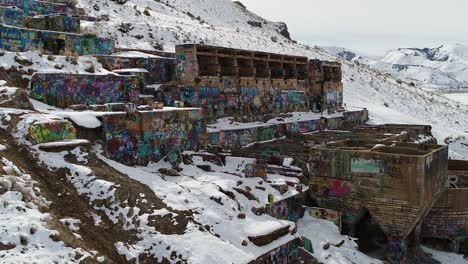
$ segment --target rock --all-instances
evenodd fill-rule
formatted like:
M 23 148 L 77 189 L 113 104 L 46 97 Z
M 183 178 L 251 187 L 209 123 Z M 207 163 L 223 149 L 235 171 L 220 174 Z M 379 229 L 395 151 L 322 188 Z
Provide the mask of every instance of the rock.
M 240 219 L 245 219 L 246 217 L 247 216 L 243 213 L 241 213 L 236 216 Z
M 242 246 L 247 246 L 248 245 L 248 241 L 247 240 L 243 240 L 242 242 Z
M 210 165 L 198 165 L 195 167 L 197 167 L 204 171 L 208 172 L 212 172 L 212 169 Z
M 330 248 L 331 244 L 330 243 L 326 243 L 323 247 L 324 250 L 328 250 Z
M 291 226 L 285 226 L 270 233 L 265 235 L 255 236 L 249 236 L 248 239 L 257 246 L 263 246 L 268 244 L 289 233 L 289 227 Z
M 172 169 L 165 168 L 161 168 L 157 171 L 163 175 L 168 176 L 181 176 L 176 170 Z
M 28 245 L 28 237 L 24 235 L 20 235 L 20 241 L 21 245 L 26 246 Z
M 344 243 L 345 242 L 343 239 L 342 241 L 334 245 L 336 247 L 341 247 Z
M 258 198 L 253 195 L 250 191 L 241 189 L 239 188 L 232 188 L 239 193 L 244 195 L 245 196 L 250 200 L 253 200 L 258 201 Z

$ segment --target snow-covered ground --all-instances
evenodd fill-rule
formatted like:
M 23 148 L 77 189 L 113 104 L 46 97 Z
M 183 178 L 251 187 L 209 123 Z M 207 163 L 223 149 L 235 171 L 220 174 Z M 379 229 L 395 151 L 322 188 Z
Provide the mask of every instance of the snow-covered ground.
M 443 264 L 464 264 L 468 263 L 468 259 L 461 255 L 456 254 L 452 253 L 446 252 L 441 251 L 426 247 L 422 247 L 426 253 L 430 253 L 433 257 L 435 259 L 439 261 Z
M 279 24 L 261 18 L 229 0 L 185 0 L 166 2 L 130 0 L 122 6 L 113 2 L 97 2 L 89 0 L 80 0 L 79 4 L 90 14 L 96 16 L 107 16 L 109 21 L 91 22 L 84 24 L 84 30 L 116 39 L 118 46 L 125 47 L 151 49 L 155 42 L 162 44 L 165 50 L 174 52 L 174 46 L 178 44 L 200 42 L 207 44 L 280 53 L 332 60 L 338 59 L 335 53 L 319 48 L 312 48 L 302 44 L 293 42 L 285 38 L 278 33 Z M 386 123 L 395 122 L 425 124 L 433 126 L 435 134 L 441 144 L 449 137 L 457 139 L 451 151 L 452 158 L 468 159 L 468 149 L 464 145 L 468 123 L 464 122 L 468 110 L 468 106 L 455 102 L 437 94 L 400 82 L 390 75 L 377 70 L 370 69 L 368 65 L 359 65 L 343 60 L 344 86 L 344 100 L 348 106 L 365 107 L 370 110 L 372 122 Z M 466 58 L 465 53 L 454 47 L 456 58 Z M 123 23 L 129 23 L 127 33 L 117 30 Z M 252 26 L 249 21 L 261 22 L 261 26 Z M 441 48 L 440 57 L 445 52 Z M 460 59 L 460 63 L 465 63 L 465 59 Z
M 42 197 L 37 187 L 35 182 L 30 175 L 26 174 L 11 161 L 5 158 L 0 158 L 0 244 L 1 248 L 0 263 L 79 263 L 92 254 L 79 248 L 75 249 L 67 246 L 61 241 L 57 241 L 52 238 L 60 233 L 49 227 L 52 218 L 50 214 L 41 212 L 51 204 Z M 5 150 L 4 148 L 0 150 L 0 156 L 2 156 L 1 151 Z
M 174 250 L 190 263 L 245 263 L 294 238 L 291 232 L 263 248 L 244 241 L 250 235 L 259 235 L 284 226 L 294 227 L 294 223 L 275 219 L 267 215 L 255 215 L 251 209 L 266 206 L 269 193 L 278 201 L 297 194 L 296 188 L 289 187 L 287 192 L 282 194 L 260 178 L 243 178 L 245 164 L 253 160 L 229 157 L 226 166 L 221 167 L 194 156 L 192 165 L 182 165 L 181 177 L 161 176 L 159 169 L 171 166 L 164 162 L 143 167 L 129 167 L 104 158 L 98 145 L 88 153 L 78 148 L 67 152 L 43 152 L 36 145 L 32 150 L 38 159 L 54 173 L 59 168 L 68 168 L 66 179 L 102 216 L 93 215 L 98 226 L 106 215 L 112 223 L 124 222 L 125 231 L 134 230 L 138 235 L 134 242 L 122 241 L 115 243 L 115 249 L 129 260 L 138 257 L 140 253 L 148 253 L 168 260 Z M 115 39 L 119 47 L 150 49 L 162 46 L 166 51 L 173 51 L 176 44 L 199 42 L 209 44 L 306 56 L 310 58 L 337 59 L 334 53 L 293 42 L 279 34 L 283 26 L 266 20 L 253 14 L 229 0 L 191 0 L 161 1 L 129 0 L 124 5 L 111 1 L 78 0 L 79 4 L 90 14 L 101 18 L 99 22 L 83 22 L 83 30 Z M 342 60 L 344 76 L 344 97 L 347 107 L 364 107 L 369 109 L 372 123 L 412 123 L 432 125 L 439 142 L 451 142 L 450 154 L 453 158 L 468 159 L 468 124 L 465 120 L 468 113 L 468 106 L 419 87 L 400 82 L 396 78 L 367 66 Z M 90 254 L 79 249 L 70 248 L 48 237 L 56 232 L 47 226 L 48 215 L 25 199 L 24 193 L 11 189 L 1 195 L 0 230 L 1 240 L 22 245 L 6 252 L 9 262 L 18 262 L 21 248 L 28 251 L 25 261 L 72 262 Z M 312 240 L 316 258 L 326 263 L 381 263 L 357 251 L 354 240 L 339 234 L 337 227 L 330 222 L 306 217 L 298 222 L 298 232 Z M 117 199 L 115 194 L 120 188 L 119 182 L 102 179 L 86 164 L 90 153 L 95 154 L 103 162 L 122 174 L 148 187 L 167 207 L 139 215 L 141 208 Z M 41 71 L 55 71 L 84 73 L 93 64 L 97 73 L 107 73 L 94 58 L 85 56 L 75 59 L 61 56 L 42 56 L 36 52 L 15 53 L 7 52 L 0 56 L 0 67 L 9 68 L 14 66 Z M 28 125 L 32 122 L 68 117 L 89 125 L 98 125 L 96 116 L 45 106 L 34 101 L 34 106 L 43 113 L 13 109 L 0 108 L 1 127 L 7 129 L 13 114 L 25 114 L 14 135 L 24 144 Z M 169 216 L 173 225 L 177 225 L 175 211 L 190 212 L 194 214 L 182 234 L 164 234 L 151 225 L 151 218 Z M 425 249 L 444 263 L 465 263 L 461 256 Z M 441 77 L 434 78 L 427 71 L 407 70 L 408 78 L 415 75 L 420 78 L 444 83 L 450 81 Z M 406 57 L 419 57 L 415 55 L 402 55 L 413 51 L 400 51 L 386 57 L 387 63 L 405 63 Z M 79 236 L 80 222 L 73 218 L 64 218 L 60 221 Z M 274 182 L 291 182 L 291 178 L 270 173 L 267 180 Z M 256 199 L 252 200 L 233 188 L 249 190 Z M 2 160 L 4 170 L 16 171 L 8 160 Z M 71 163 L 65 156 L 74 154 L 81 164 Z M 212 171 L 206 172 L 195 165 L 210 165 Z M 456 48 L 454 53 L 465 58 L 465 53 Z M 2 182 L 11 178 L 9 172 L 0 178 Z M 31 235 L 30 226 L 35 226 L 38 231 Z M 327 250 L 322 246 L 328 242 L 333 245 Z M 31 180 L 20 173 L 18 179 Z M 232 192 L 236 198 L 229 197 L 226 191 Z M 25 236 L 28 243 L 21 242 L 21 236 Z M 23 60 L 30 61 L 31 65 L 25 66 Z M 0 151 L 6 150 L 6 146 L 0 145 Z M 34 189 L 30 185 L 26 190 Z M 143 195 L 140 200 L 147 200 Z
M 343 48 L 333 47 L 325 47 L 323 49 L 348 61 L 357 62 L 368 65 L 373 68 L 393 75 L 397 78 L 410 82 L 425 89 L 437 92 L 450 92 L 467 90 L 468 84 L 468 46 L 459 45 L 445 45 L 433 48 L 402 48 L 389 51 L 381 57 L 369 57 Z
M 463 104 L 468 105 L 468 93 L 451 93 L 449 94 L 445 94 L 445 98 L 446 97 L 454 101 L 459 102 Z
M 378 264 L 382 263 L 381 261 L 370 257 L 361 252 L 357 248 L 357 244 L 354 239 L 347 236 L 340 235 L 340 232 L 337 226 L 333 223 L 329 221 L 315 218 L 306 213 L 303 218 L 298 221 L 298 234 L 311 240 L 314 252 L 314 257 L 316 257 L 319 262 L 330 264 L 352 264 L 356 263 L 363 264 Z M 328 243 L 329 247 L 326 246 Z

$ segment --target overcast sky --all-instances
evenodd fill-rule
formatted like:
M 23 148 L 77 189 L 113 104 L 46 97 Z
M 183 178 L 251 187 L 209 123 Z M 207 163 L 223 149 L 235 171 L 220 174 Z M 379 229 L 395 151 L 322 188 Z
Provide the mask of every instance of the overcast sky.
M 340 46 L 375 55 L 382 55 L 388 49 L 403 47 L 432 47 L 447 43 L 468 45 L 468 0 L 462 0 L 240 0 L 246 5 L 248 9 L 269 20 L 287 22 L 293 38 L 304 43 L 315 45 Z

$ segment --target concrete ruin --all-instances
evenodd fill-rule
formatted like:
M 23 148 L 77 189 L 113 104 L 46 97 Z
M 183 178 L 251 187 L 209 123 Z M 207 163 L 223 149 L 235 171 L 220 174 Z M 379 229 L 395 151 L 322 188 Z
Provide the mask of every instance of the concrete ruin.
M 65 108 L 70 106 L 79 104 L 84 105 L 88 105 L 112 103 L 128 103 L 139 104 L 139 93 L 143 86 L 139 79 L 132 76 L 113 75 L 77 74 L 47 73 L 37 73 L 32 76 L 31 83 L 32 97 L 35 99 L 50 105 Z
M 212 152 L 202 158 L 222 167 L 223 154 L 256 159 L 241 176 L 266 178 L 267 172 L 294 177 L 298 182 L 268 183 L 281 193 L 302 183 L 308 185 L 308 189 L 297 188 L 297 194 L 282 200 L 270 199 L 266 208 L 252 208 L 254 213 L 294 222 L 306 213 L 336 223 L 344 233 L 358 238 L 363 251 L 372 250 L 374 245 L 369 236 L 377 234 L 382 237 L 387 259 L 394 263 L 410 263 L 422 239 L 442 243 L 457 252 L 467 252 L 468 208 L 465 204 L 468 166 L 464 162 L 447 161 L 448 148 L 437 144 L 429 126 L 392 124 L 388 125 L 366 125 L 369 112 L 365 109 L 344 109 L 341 65 L 336 62 L 313 60 L 304 57 L 194 44 L 178 45 L 174 54 L 164 52 L 115 49 L 113 40 L 80 34 L 80 10 L 64 5 L 31 0 L 0 0 L 0 48 L 11 51 L 37 50 L 53 54 L 80 55 L 95 55 L 105 68 L 116 73 L 104 75 L 88 74 L 36 73 L 31 78 L 31 97 L 52 106 L 90 112 L 96 126 L 86 126 L 73 120 L 36 123 L 30 126 L 28 138 L 32 145 L 81 138 L 102 142 L 104 152 L 109 158 L 128 165 L 144 165 L 164 159 L 176 168 L 182 160 L 182 151 L 207 149 Z M 251 263 L 278 263 L 279 258 L 287 263 L 310 258 L 311 245 L 298 237 L 265 254 Z M 275 230 L 270 237 L 249 237 L 251 242 L 260 244 L 289 232 L 289 227 L 283 230 Z M 27 97 L 25 92 L 16 97 Z
M 298 111 L 310 111 L 315 104 L 314 111 L 322 112 L 322 105 L 329 105 L 334 107 L 328 107 L 330 113 L 342 109 L 342 96 L 318 97 L 313 97 L 309 77 L 309 63 L 306 57 L 284 55 L 194 44 L 176 46 L 176 65 L 177 79 L 179 86 L 172 96 L 176 98 L 168 101 L 181 101 L 188 105 L 200 107 L 207 109 L 207 116 L 213 119 L 226 116 L 250 116 L 253 121 L 264 115 Z M 325 79 L 325 74 L 321 76 L 320 93 L 328 93 L 342 88 L 341 79 L 336 76 L 332 79 Z M 322 71 L 326 67 L 319 67 L 318 71 Z M 338 67 L 340 73 L 342 68 Z
M 468 206 L 466 201 L 468 200 L 468 161 L 448 160 L 448 176 L 446 188 L 435 204 L 430 212 L 424 220 L 421 232 L 423 239 L 430 243 L 440 247 L 442 249 L 464 254 L 468 254 Z
M 149 72 L 145 76 L 145 80 L 148 85 L 165 83 L 169 82 L 175 78 L 175 59 L 136 51 L 126 51 L 103 56 L 103 55 L 96 56 L 99 62 L 103 64 L 104 68 L 111 71 L 129 69 L 129 68 L 140 69 L 144 69 Z

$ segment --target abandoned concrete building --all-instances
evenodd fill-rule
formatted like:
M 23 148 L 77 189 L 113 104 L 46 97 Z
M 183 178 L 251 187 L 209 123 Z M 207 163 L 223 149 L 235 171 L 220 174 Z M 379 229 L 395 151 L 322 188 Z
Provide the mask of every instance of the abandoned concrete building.
M 101 141 L 107 157 L 128 165 L 144 165 L 166 159 L 176 167 L 181 161 L 181 154 L 186 150 L 209 152 L 203 158 L 217 163 L 228 155 L 256 159 L 255 163 L 248 166 L 245 177 L 263 177 L 268 170 L 297 177 L 310 188 L 299 191 L 299 195 L 280 201 L 270 200 L 267 209 L 252 208 L 257 214 L 266 213 L 276 218 L 295 222 L 304 215 L 306 206 L 311 214 L 335 222 L 344 233 L 358 238 L 361 250 L 367 253 L 384 246 L 387 259 L 394 263 L 414 263 L 414 252 L 420 249 L 421 240 L 438 245 L 445 245 L 446 249 L 468 254 L 468 203 L 468 165 L 461 161 L 448 161 L 448 146 L 438 145 L 430 126 L 393 124 L 381 125 L 365 125 L 369 118 L 368 110 L 344 107 L 341 63 L 288 55 L 195 44 L 177 45 L 175 53 L 116 49 L 112 40 L 79 33 L 82 12 L 63 5 L 31 0 L 0 0 L 0 49 L 11 51 L 37 50 L 55 54 L 94 55 L 111 74 L 36 73 L 31 77 L 30 97 L 49 105 L 87 114 L 92 122 L 84 124 L 70 115 L 67 121 L 40 124 L 29 129 L 29 140 L 35 144 L 78 138 Z M 288 260 L 298 259 L 297 249 L 305 244 L 298 238 L 283 245 Z M 254 263 L 275 263 L 270 252 Z M 284 161 L 293 158 L 294 166 L 284 170 Z M 285 184 L 271 184 L 281 192 Z

